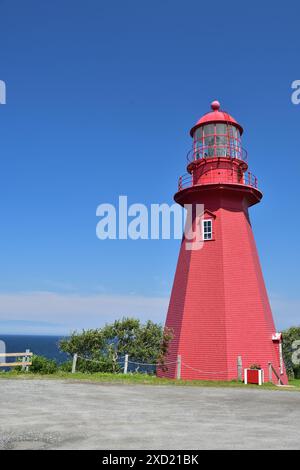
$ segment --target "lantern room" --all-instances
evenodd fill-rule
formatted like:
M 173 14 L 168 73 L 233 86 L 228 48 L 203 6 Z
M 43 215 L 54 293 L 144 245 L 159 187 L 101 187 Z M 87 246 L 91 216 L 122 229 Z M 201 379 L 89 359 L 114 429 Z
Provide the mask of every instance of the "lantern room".
M 211 104 L 212 111 L 204 115 L 191 130 L 190 133 L 193 139 L 193 148 L 188 157 L 189 161 L 197 160 L 203 158 L 226 157 L 235 159 L 246 160 L 246 152 L 242 149 L 241 140 L 243 129 L 232 116 L 225 112 L 220 110 L 220 103 L 214 100 Z

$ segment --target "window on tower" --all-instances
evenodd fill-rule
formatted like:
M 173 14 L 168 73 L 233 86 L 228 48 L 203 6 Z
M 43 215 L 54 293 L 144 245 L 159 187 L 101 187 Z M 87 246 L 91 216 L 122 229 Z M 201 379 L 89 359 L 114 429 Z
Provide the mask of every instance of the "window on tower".
M 227 125 L 225 124 L 216 124 L 216 156 L 221 157 L 225 157 L 227 156 L 228 146 L 228 138 Z
M 213 236 L 212 229 L 212 220 L 210 219 L 206 219 L 202 221 L 202 226 L 203 240 L 212 240 Z
M 213 124 L 209 124 L 205 126 L 204 125 L 203 131 L 204 129 L 204 156 L 207 157 L 213 157 L 214 155 L 215 141 L 215 125 Z

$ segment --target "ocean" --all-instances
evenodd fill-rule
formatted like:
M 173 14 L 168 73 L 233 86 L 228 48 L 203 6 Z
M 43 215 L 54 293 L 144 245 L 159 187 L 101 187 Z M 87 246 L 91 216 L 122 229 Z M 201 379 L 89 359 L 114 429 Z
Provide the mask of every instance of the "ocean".
M 28 349 L 35 354 L 39 355 L 44 356 L 50 359 L 55 359 L 59 364 L 65 361 L 70 358 L 64 353 L 60 352 L 58 345 L 59 341 L 63 336 L 25 335 L 0 335 L 0 341 L 3 341 L 5 344 L 5 353 L 14 352 L 24 352 Z M 2 346 L 1 348 L 1 352 L 4 352 Z
M 5 351 L 0 343 L 0 352 L 24 352 L 28 349 L 35 354 L 56 360 L 58 364 L 71 359 L 67 354 L 61 352 L 58 346 L 59 340 L 63 338 L 63 336 L 26 335 L 0 335 L 0 341 L 5 342 Z M 128 371 L 136 371 L 148 373 L 152 373 L 155 369 L 153 366 L 143 365 L 128 364 Z M 8 358 L 6 362 L 13 362 L 14 358 Z M 0 371 L 9 370 L 5 367 L 1 367 Z

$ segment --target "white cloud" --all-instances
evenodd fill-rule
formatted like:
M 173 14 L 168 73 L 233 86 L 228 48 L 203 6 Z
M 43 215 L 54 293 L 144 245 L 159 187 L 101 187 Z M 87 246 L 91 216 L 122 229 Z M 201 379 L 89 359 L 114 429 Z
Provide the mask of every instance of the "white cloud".
M 93 294 L 58 293 L 46 291 L 40 292 L 0 293 L 0 333 L 57 334 L 65 334 L 75 329 L 100 327 L 105 323 L 125 316 L 136 317 L 142 320 L 150 319 L 154 321 L 163 323 L 165 319 L 168 305 L 168 297 L 149 297 L 134 295 L 109 295 L 101 293 Z M 293 325 L 300 325 L 300 300 L 280 297 L 274 294 L 270 296 L 276 326 L 279 331 Z
M 27 322 L 26 332 L 30 332 L 30 328 L 34 328 L 34 333 L 45 333 L 49 332 L 66 333 L 74 329 L 97 327 L 123 316 L 130 316 L 137 317 L 143 320 L 149 319 L 159 322 L 164 322 L 169 298 L 155 297 L 147 297 L 132 295 L 112 295 L 98 294 L 84 295 L 68 293 L 55 293 L 47 292 L 11 293 L 0 293 L 0 331 L 4 327 L 6 331 L 10 328 L 14 333 L 18 328 L 18 333 L 23 332 L 25 325 L 23 321 Z M 16 325 L 20 322 L 19 327 Z

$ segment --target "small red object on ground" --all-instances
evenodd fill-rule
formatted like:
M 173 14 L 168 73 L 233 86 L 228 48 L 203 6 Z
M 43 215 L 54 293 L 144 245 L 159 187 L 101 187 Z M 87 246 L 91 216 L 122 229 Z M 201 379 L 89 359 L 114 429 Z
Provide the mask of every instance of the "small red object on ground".
M 263 370 L 261 369 L 245 369 L 244 374 L 244 383 L 247 384 L 253 384 L 262 385 L 264 382 L 264 377 Z

